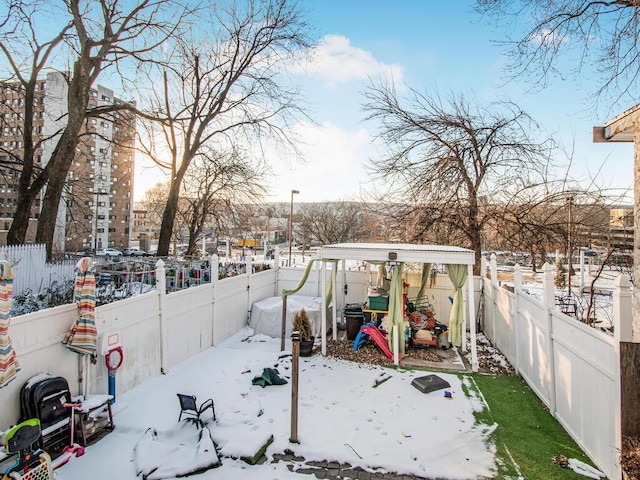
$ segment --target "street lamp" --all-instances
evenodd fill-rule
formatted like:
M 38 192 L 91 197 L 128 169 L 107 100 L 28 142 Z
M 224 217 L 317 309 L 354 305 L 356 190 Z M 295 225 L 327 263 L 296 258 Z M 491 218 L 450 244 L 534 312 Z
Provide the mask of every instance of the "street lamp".
M 293 194 L 297 194 L 301 193 L 297 190 L 291 190 L 290 211 L 289 222 L 288 235 L 289 251 L 289 255 L 288 266 L 291 266 L 292 248 L 292 228 L 293 206 Z

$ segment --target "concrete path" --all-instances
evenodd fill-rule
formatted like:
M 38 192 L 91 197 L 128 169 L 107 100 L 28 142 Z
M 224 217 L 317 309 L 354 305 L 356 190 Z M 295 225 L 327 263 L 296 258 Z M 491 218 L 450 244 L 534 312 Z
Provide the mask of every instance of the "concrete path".
M 436 480 L 425 477 L 420 477 L 413 475 L 405 475 L 394 473 L 372 472 L 366 471 L 359 467 L 354 467 L 349 464 L 342 464 L 338 462 L 324 461 L 311 461 L 307 462 L 303 457 L 296 456 L 290 453 L 282 455 L 278 454 L 274 455 L 273 463 L 282 462 L 286 462 L 289 470 L 301 474 L 314 475 L 316 479 L 339 480 L 414 480 Z M 262 457 L 258 463 L 262 463 L 266 461 L 266 457 Z

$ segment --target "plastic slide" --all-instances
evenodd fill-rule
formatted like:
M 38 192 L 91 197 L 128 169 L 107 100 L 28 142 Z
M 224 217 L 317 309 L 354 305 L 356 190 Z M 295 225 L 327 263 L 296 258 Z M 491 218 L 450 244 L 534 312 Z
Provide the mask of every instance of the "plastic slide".
M 368 338 L 368 334 L 363 330 L 364 326 L 363 326 L 359 330 L 353 343 L 353 350 L 356 351 L 363 346 L 366 342 Z M 366 326 L 371 326 L 375 329 L 375 325 L 373 323 L 369 323 L 365 325 Z
M 389 359 L 393 360 L 393 353 L 389 349 L 387 340 L 373 323 L 369 323 L 361 327 L 361 328 L 357 335 L 353 345 L 353 349 L 356 350 L 363 346 L 368 336 L 372 338 L 372 339 Z

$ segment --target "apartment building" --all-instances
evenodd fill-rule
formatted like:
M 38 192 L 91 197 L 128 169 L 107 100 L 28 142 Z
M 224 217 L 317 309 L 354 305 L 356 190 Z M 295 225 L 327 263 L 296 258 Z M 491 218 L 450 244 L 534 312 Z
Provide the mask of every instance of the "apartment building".
M 81 133 L 75 157 L 67 179 L 67 187 L 59 207 L 53 250 L 59 252 L 111 247 L 122 248 L 129 246 L 132 229 L 135 125 L 134 114 L 125 110 L 119 110 L 97 117 L 88 117 Z M 0 245 L 3 240 L 1 229 L 9 226 L 15 210 L 20 162 L 8 168 L 6 162 L 8 156 L 20 159 L 23 151 L 22 140 L 22 116 L 24 112 L 24 96 L 16 83 L 4 83 L 0 96 L 0 117 L 1 123 L 0 152 L 4 157 L 0 171 Z M 46 78 L 38 83 L 34 115 L 34 138 L 38 146 L 35 157 L 37 167 L 45 166 L 55 147 L 61 130 L 66 122 L 67 83 L 63 75 L 57 72 L 48 74 Z M 113 91 L 98 85 L 91 93 L 89 107 L 118 105 L 124 102 L 115 97 Z M 32 208 L 30 225 L 27 241 L 33 241 L 41 204 L 38 198 Z

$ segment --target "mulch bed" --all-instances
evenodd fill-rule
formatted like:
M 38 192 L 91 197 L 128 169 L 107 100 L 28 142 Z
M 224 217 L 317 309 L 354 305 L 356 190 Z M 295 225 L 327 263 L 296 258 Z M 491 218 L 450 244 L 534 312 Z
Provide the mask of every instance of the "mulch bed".
M 392 363 L 375 344 L 369 342 L 355 352 L 353 348 L 353 342 L 346 340 L 335 340 L 329 339 L 327 343 L 327 355 L 331 357 L 371 365 L 388 365 Z M 480 333 L 477 343 L 477 351 L 479 367 L 479 372 L 500 375 L 517 375 L 515 370 L 498 349 L 492 346 L 485 336 Z M 434 362 L 442 362 L 443 358 L 435 348 L 411 348 L 407 350 L 405 358 L 412 358 Z
M 379 348 L 374 343 L 367 343 L 356 351 L 353 350 L 353 342 L 346 340 L 334 340 L 330 339 L 327 343 L 327 355 L 331 357 L 345 360 L 373 365 L 388 365 L 394 362 L 385 356 Z M 404 357 L 417 358 L 434 362 L 441 362 L 443 358 L 431 349 L 409 349 Z
M 640 438 L 636 437 L 623 437 L 622 444 L 622 450 L 620 456 L 620 464 L 623 470 L 627 475 L 629 479 L 640 479 Z

